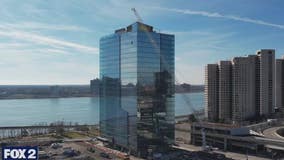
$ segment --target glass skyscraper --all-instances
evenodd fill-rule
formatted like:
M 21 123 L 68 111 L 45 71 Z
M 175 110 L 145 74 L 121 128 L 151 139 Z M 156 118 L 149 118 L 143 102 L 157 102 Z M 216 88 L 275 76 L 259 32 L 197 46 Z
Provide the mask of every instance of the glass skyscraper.
M 100 77 L 101 81 L 100 94 L 100 125 L 101 135 L 111 141 L 113 146 L 128 150 L 133 153 L 144 157 L 153 152 L 159 152 L 165 149 L 174 142 L 174 94 L 175 90 L 174 86 L 175 82 L 174 47 L 174 35 L 159 33 L 153 30 L 153 27 L 139 22 L 137 22 L 124 28 L 116 30 L 115 33 L 101 38 L 100 41 Z

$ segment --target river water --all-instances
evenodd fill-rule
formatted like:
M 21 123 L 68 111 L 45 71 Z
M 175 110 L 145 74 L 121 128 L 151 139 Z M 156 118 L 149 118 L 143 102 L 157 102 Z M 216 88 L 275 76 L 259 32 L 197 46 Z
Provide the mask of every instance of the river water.
M 79 98 L 65 98 L 37 99 L 22 99 L 4 100 L 0 100 L 0 126 L 14 126 L 33 125 L 41 123 L 50 123 L 56 121 L 60 121 L 77 122 L 80 124 L 97 124 L 99 120 L 99 99 L 95 97 L 81 97 Z M 179 93 L 175 95 L 175 116 L 184 115 L 192 113 L 192 111 L 197 110 L 203 109 L 204 105 L 204 96 L 203 92 L 199 93 Z

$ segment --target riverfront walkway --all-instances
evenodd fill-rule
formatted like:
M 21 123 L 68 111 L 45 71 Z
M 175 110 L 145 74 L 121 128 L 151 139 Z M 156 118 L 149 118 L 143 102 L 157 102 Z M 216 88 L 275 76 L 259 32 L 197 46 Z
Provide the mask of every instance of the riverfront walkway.
M 66 130 L 70 130 L 83 128 L 87 128 L 98 127 L 98 125 L 72 125 L 60 124 L 56 124 L 54 125 L 43 125 L 25 126 L 14 126 L 0 127 L 0 139 L 7 138 L 20 137 L 24 136 L 37 135 L 44 134 L 53 133 L 60 129 Z

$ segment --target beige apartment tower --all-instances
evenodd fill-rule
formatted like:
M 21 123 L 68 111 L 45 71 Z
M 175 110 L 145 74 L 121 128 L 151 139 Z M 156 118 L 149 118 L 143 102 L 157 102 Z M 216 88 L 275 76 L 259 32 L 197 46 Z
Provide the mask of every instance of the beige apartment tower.
M 263 118 L 269 118 L 273 113 L 275 107 L 284 108 L 284 102 L 283 98 L 284 90 L 284 59 L 277 60 L 277 73 L 275 76 L 275 50 L 271 49 L 264 49 L 257 51 L 256 55 L 250 55 L 243 57 L 236 57 L 231 61 L 220 61 L 219 64 L 209 64 L 206 66 L 205 89 L 205 100 L 206 105 L 205 114 L 209 121 L 225 123 L 231 123 L 244 125 L 248 123 L 256 121 Z M 276 82 L 278 86 L 275 86 Z M 277 101 L 275 105 L 275 100 Z
M 219 109 L 218 104 L 219 106 L 218 100 L 219 100 L 218 96 L 219 81 L 218 68 L 218 64 L 208 64 L 205 69 L 205 117 L 211 122 L 217 122 L 218 120 L 218 115 Z
M 232 60 L 233 66 L 232 72 L 233 90 L 233 94 L 232 117 L 233 123 L 240 124 L 247 120 L 255 118 L 256 114 L 256 106 L 257 102 L 256 93 L 257 92 L 255 83 L 256 81 L 257 62 L 258 58 L 254 55 L 251 55 L 247 57 L 236 57 Z
M 278 108 L 282 110 L 284 109 L 284 56 L 283 59 L 277 59 L 276 62 L 276 88 L 275 86 L 276 92 L 276 108 Z
M 270 115 L 274 112 L 275 102 L 275 50 L 271 49 L 263 49 L 256 52 L 259 57 L 259 84 L 260 82 L 259 89 L 260 98 L 259 96 L 260 103 L 259 106 L 259 112 L 260 116 L 262 116 L 266 117 Z
M 219 122 L 227 123 L 231 123 L 232 117 L 232 62 L 230 61 L 220 61 L 219 64 Z

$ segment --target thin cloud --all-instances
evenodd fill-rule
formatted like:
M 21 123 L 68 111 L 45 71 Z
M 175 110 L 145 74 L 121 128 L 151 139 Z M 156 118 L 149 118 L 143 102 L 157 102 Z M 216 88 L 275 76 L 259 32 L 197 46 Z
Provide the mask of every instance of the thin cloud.
M 14 30 L 0 30 L 0 35 L 3 36 L 10 37 L 8 38 L 23 40 L 32 42 L 38 44 L 46 45 L 57 48 L 66 48 L 75 49 L 79 51 L 82 51 L 87 53 L 98 54 L 98 48 L 94 47 L 87 46 L 76 43 L 71 42 L 57 39 L 45 36 L 40 35 L 33 33 L 26 32 Z
M 44 55 L 53 54 L 68 54 L 68 52 L 66 50 L 62 49 L 54 48 L 47 46 L 42 45 L 36 46 L 32 43 L 28 42 L 20 42 L 22 43 L 16 42 L 3 42 L 5 43 L 0 43 L 0 48 L 3 53 L 5 53 L 5 57 L 6 59 L 7 55 L 20 55 L 24 54 L 27 55 L 27 54 L 35 56 L 39 53 L 43 53 Z M 0 60 L 3 60 L 3 56 L 2 59 Z
M 11 49 L 20 48 L 24 48 L 28 46 L 31 46 L 32 44 L 21 43 L 15 42 L 3 42 L 5 43 L 0 43 L 0 48 L 1 50 L 6 49 Z
M 72 31 L 88 32 L 92 32 L 88 29 L 80 26 L 69 25 L 49 24 L 33 22 L 21 22 L 19 23 L 5 23 L 1 25 L 0 24 L 0 28 L 4 28 L 19 29 L 24 30 L 22 29 L 31 30 L 55 30 Z
M 234 15 L 226 15 L 215 12 L 200 11 L 196 11 L 188 9 L 181 9 L 171 8 L 157 7 L 153 7 L 153 9 L 157 9 L 174 12 L 179 13 L 192 15 L 196 15 L 215 18 L 220 18 L 232 20 L 244 22 L 251 23 L 259 25 L 268 26 L 280 29 L 284 29 L 284 25 L 272 23 L 256 19 L 249 18 L 245 17 L 241 17 Z

